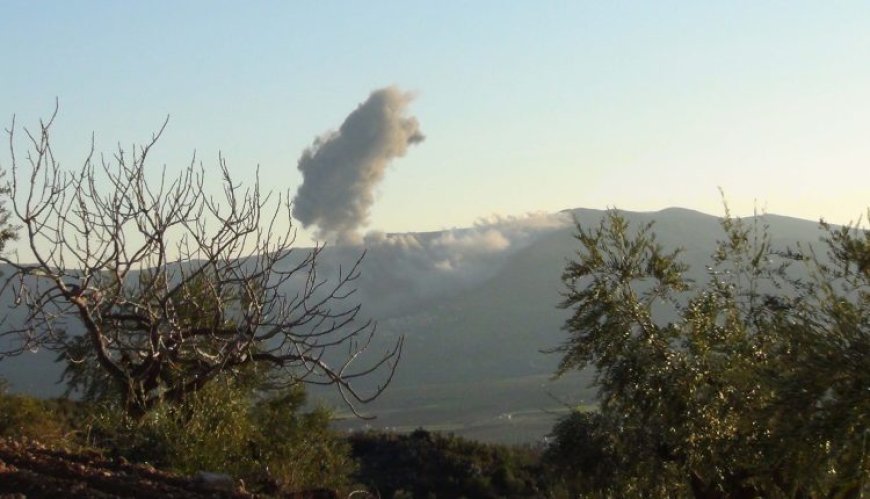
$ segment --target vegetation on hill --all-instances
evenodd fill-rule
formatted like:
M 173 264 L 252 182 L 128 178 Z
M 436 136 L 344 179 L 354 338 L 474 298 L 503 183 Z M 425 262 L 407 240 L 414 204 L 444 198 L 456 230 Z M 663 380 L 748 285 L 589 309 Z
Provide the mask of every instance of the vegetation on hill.
M 86 415 L 81 403 L 67 399 L 56 399 L 46 400 L 24 395 L 8 394 L 5 380 L 0 379 L 0 438 L 27 439 L 35 439 L 55 443 L 69 444 L 75 441 L 77 437 L 77 424 L 86 419 Z
M 146 148 L 128 165 L 120 154 L 119 174 L 110 177 L 115 197 L 101 197 L 94 189 L 91 166 L 68 178 L 59 174 L 48 147 L 48 123 L 34 144 L 37 169 L 47 167 L 49 184 L 30 183 L 31 191 L 47 196 L 36 205 L 15 206 L 31 240 L 63 241 L 30 266 L 0 256 L 13 269 L 27 321 L 3 331 L 5 354 L 41 345 L 61 354 L 67 386 L 83 400 L 40 400 L 0 392 L 0 436 L 8 439 L 0 457 L 0 473 L 21 481 L 19 452 L 36 456 L 24 443 L 37 438 L 60 448 L 90 452 L 115 462 L 146 462 L 185 474 L 206 471 L 228 473 L 259 493 L 274 494 L 324 487 L 335 491 L 358 484 L 383 497 L 860 497 L 870 489 L 870 229 L 823 225 L 822 247 L 777 248 L 759 218 L 750 223 L 727 216 L 722 221 L 723 233 L 701 281 L 690 280 L 679 249 L 667 250 L 657 242 L 652 223 L 633 228 L 619 212 L 610 211 L 597 227 L 577 226 L 578 251 L 565 270 L 562 308 L 570 312 L 558 375 L 594 367 L 599 410 L 570 413 L 553 427 L 551 444 L 541 451 L 488 445 L 420 430 L 407 434 L 362 433 L 346 437 L 329 428 L 329 412 L 305 409 L 302 383 L 314 375 L 356 401 L 367 401 L 349 383 L 383 369 L 391 380 L 403 340 L 360 371 L 347 370 L 371 339 L 370 323 L 354 321 L 360 307 L 332 308 L 356 277 L 356 266 L 326 293 L 313 268 L 315 253 L 289 272 L 276 271 L 281 284 L 309 266 L 298 299 L 286 297 L 272 279 L 291 239 L 281 239 L 275 253 L 267 236 L 253 260 L 239 253 L 248 234 L 259 234 L 259 193 L 237 201 L 234 184 L 226 177 L 230 214 L 224 214 L 198 191 L 197 171 L 187 170 L 170 205 L 161 204 L 143 183 Z M 163 237 L 174 225 L 186 226 L 198 248 L 183 254 L 192 265 L 169 265 Z M 187 219 L 187 209 L 212 213 L 227 229 L 209 240 L 205 227 Z M 133 227 L 148 236 L 142 246 L 129 255 L 122 235 Z M 0 203 L 0 251 L 14 233 Z M 88 334 L 67 335 L 60 317 L 80 320 Z M 328 351 L 350 346 L 348 359 L 332 368 Z M 76 454 L 62 450 L 51 455 L 75 462 Z M 85 234 L 81 240 L 64 238 L 69 230 Z M 79 265 L 64 265 L 65 252 Z M 117 226 L 116 212 L 128 217 Z
M 408 434 L 362 433 L 353 434 L 349 439 L 355 456 L 361 464 L 356 479 L 382 498 L 409 497 L 419 498 L 431 497 L 460 498 L 539 497 L 545 496 L 545 487 L 538 464 L 538 453 L 528 448 L 484 444 L 456 437 L 418 429 Z
M 657 243 L 651 224 L 633 230 L 618 212 L 610 212 L 597 228 L 578 227 L 579 252 L 563 273 L 566 290 L 562 306 L 574 312 L 564 326 L 570 337 L 559 350 L 563 355 L 560 372 L 595 366 L 601 414 L 591 420 L 572 415 L 556 427 L 557 453 L 575 474 L 592 476 L 584 486 L 602 494 L 715 497 L 850 497 L 870 487 L 870 460 L 867 455 L 870 420 L 870 230 L 823 225 L 825 254 L 809 248 L 773 248 L 765 227 L 726 216 L 722 222 L 724 235 L 711 259 L 708 282 L 692 283 L 685 278 L 679 250 L 667 251 Z M 572 460 L 570 449 L 590 442 L 603 451 L 600 458 Z
M 112 402 L 78 402 L 65 399 L 43 400 L 23 395 L 0 394 L 0 438 L 9 438 L 15 441 L 38 441 L 52 448 L 95 451 L 107 457 L 138 463 L 145 463 L 178 473 L 192 475 L 200 471 L 224 473 L 244 481 L 252 492 L 280 493 L 323 488 L 341 490 L 350 485 L 351 474 L 356 470 L 348 442 L 329 428 L 330 414 L 322 409 L 304 410 L 305 394 L 299 386 L 278 394 L 263 396 L 252 389 L 252 385 L 232 379 L 225 379 L 205 388 L 180 404 L 164 404 L 140 418 L 130 418 Z
M 8 438 L 6 446 L 0 445 L 0 481 L 10 483 L 2 492 L 51 493 L 68 480 L 78 480 L 82 498 L 88 493 L 136 497 L 130 490 L 134 479 L 154 481 L 157 476 L 177 475 L 170 482 L 192 490 L 176 492 L 182 497 L 197 496 L 197 481 L 191 477 L 202 471 L 227 473 L 234 478 L 237 490 L 267 497 L 311 491 L 370 491 L 373 497 L 454 497 L 483 498 L 514 497 L 567 497 L 548 485 L 549 476 L 541 465 L 539 449 L 484 444 L 453 436 L 418 430 L 409 434 L 359 433 L 343 436 L 328 430 L 329 415 L 324 411 L 302 412 L 303 394 L 300 390 L 252 403 L 251 392 L 232 384 L 212 385 L 183 405 L 166 405 L 135 421 L 116 409 L 89 402 L 47 401 L 19 395 L 0 395 L 0 438 Z M 57 477 L 39 475 L 53 469 Z
M 709 267 L 709 281 L 688 282 L 678 251 L 667 252 L 656 243 L 651 225 L 633 229 L 614 211 L 595 229 L 579 229 L 580 251 L 565 272 L 568 341 L 561 347 L 563 372 L 595 365 L 600 396 L 600 410 L 570 413 L 552 429 L 550 445 L 539 449 L 490 445 L 422 430 L 408 434 L 356 433 L 346 436 L 330 431 L 328 412 L 303 409 L 303 391 L 265 392 L 257 389 L 263 381 L 255 370 L 229 373 L 178 403 L 162 404 L 141 418 L 129 418 L 117 405 L 117 399 L 96 397 L 90 402 L 42 401 L 16 395 L 0 396 L 0 434 L 20 439 L 35 436 L 63 446 L 97 449 L 102 457 L 149 463 L 187 474 L 201 470 L 222 471 L 244 480 L 252 492 L 273 494 L 322 486 L 334 490 L 366 489 L 383 497 L 858 497 L 869 490 L 868 421 L 870 284 L 870 234 L 854 227 L 824 227 L 824 254 L 806 247 L 776 250 L 762 227 L 726 217 L 723 237 Z

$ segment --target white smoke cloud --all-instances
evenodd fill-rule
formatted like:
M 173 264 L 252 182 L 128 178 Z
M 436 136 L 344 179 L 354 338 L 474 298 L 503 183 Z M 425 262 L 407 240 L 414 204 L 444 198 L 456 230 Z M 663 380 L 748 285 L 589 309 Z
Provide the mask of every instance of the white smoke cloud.
M 359 286 L 360 298 L 378 313 L 389 315 L 412 305 L 475 286 L 495 276 L 511 255 L 527 247 L 542 236 L 572 225 L 571 216 L 564 214 L 535 213 L 519 217 L 492 217 L 479 220 L 473 227 L 425 233 L 386 234 L 382 232 L 369 232 L 362 241 L 367 253 Z
M 535 213 L 519 217 L 493 217 L 479 220 L 473 227 L 451 229 L 437 232 L 389 234 L 373 231 L 365 235 L 361 244 L 330 246 L 324 249 L 318 260 L 318 275 L 332 280 L 358 258 L 364 248 L 366 252 L 359 278 L 354 282 L 356 289 L 352 299 L 363 305 L 365 316 L 380 319 L 401 316 L 419 311 L 420 307 L 431 306 L 434 300 L 477 286 L 496 276 L 513 255 L 534 243 L 540 238 L 571 226 L 572 218 L 566 213 L 552 214 Z M 301 285 L 305 275 L 300 275 L 294 285 Z M 296 261 L 287 263 L 291 268 Z
M 295 196 L 293 215 L 306 227 L 316 225 L 318 238 L 340 243 L 323 252 L 319 261 L 320 275 L 337 275 L 341 267 L 355 260 L 364 246 L 367 252 L 355 297 L 375 316 L 390 316 L 444 295 L 476 285 L 496 275 L 509 256 L 526 247 L 542 235 L 570 225 L 570 217 L 560 214 L 535 213 L 517 217 L 490 217 L 479 220 L 473 227 L 426 233 L 387 234 L 373 231 L 361 237 L 358 230 L 366 224 L 374 198 L 374 190 L 391 161 L 406 154 L 408 147 L 424 139 L 416 119 L 405 115 L 412 96 L 394 87 L 388 87 L 374 92 L 348 116 L 340 128 L 319 138 L 302 155 L 297 165 L 304 179 Z
M 375 91 L 347 117 L 339 129 L 321 136 L 302 155 L 297 165 L 304 178 L 294 200 L 293 216 L 306 227 L 316 224 L 318 238 L 344 243 L 359 242 L 358 228 L 366 224 L 374 198 L 374 188 L 382 180 L 387 167 L 393 159 L 404 156 L 409 146 L 423 141 L 424 137 L 415 118 L 405 116 L 406 109 L 413 96 L 392 86 Z

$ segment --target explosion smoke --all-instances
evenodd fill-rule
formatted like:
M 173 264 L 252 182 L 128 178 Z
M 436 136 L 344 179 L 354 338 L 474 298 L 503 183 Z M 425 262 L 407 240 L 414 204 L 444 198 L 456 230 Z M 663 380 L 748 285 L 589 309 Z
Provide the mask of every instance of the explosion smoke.
M 366 224 L 374 198 L 374 188 L 383 178 L 386 168 L 393 159 L 405 156 L 408 146 L 424 141 L 416 118 L 404 116 L 412 95 L 392 86 L 375 91 L 347 117 L 338 131 L 330 132 L 319 138 L 302 154 L 297 165 L 303 176 L 303 182 L 295 196 L 293 214 L 304 226 L 317 225 L 318 237 L 343 243 L 360 242 L 357 228 Z

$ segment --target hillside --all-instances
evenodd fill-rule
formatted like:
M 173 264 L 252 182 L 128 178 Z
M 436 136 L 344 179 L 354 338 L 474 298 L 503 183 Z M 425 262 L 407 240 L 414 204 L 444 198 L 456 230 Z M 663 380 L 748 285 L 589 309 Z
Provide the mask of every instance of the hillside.
M 350 430 L 368 427 L 408 430 L 421 426 L 489 441 L 526 442 L 542 439 L 552 426 L 555 415 L 567 410 L 565 404 L 594 404 L 594 393 L 589 386 L 591 372 L 569 375 L 557 381 L 550 380 L 560 356 L 541 352 L 559 345 L 565 339 L 561 327 L 567 314 L 559 309 L 562 269 L 574 250 L 573 225 L 563 222 L 530 226 L 504 224 L 420 235 L 385 235 L 368 245 L 358 297 L 366 312 L 379 321 L 379 335 L 384 347 L 400 335 L 406 335 L 404 356 L 392 388 L 363 410 L 378 417 L 373 422 L 347 418 L 337 424 Z M 654 220 L 658 240 L 666 247 L 683 247 L 685 261 L 691 266 L 690 277 L 703 282 L 707 260 L 721 234 L 718 218 L 686 209 L 672 208 L 652 213 L 624 212 L 633 226 Z M 61 388 L 54 384 L 60 371 L 51 354 L 42 352 L 0 361 L 0 374 L 10 380 L 13 389 L 43 396 L 58 394 Z M 768 225 L 778 248 L 817 241 L 819 233 L 815 222 L 767 214 L 762 221 Z M 325 273 L 359 253 L 357 248 L 335 248 L 323 253 L 322 267 Z M 604 213 L 599 210 L 576 209 L 566 213 L 584 225 L 597 224 Z M 348 416 L 331 390 L 316 390 L 313 398 L 335 407 L 341 417 Z M 480 250 L 498 234 L 510 244 L 493 245 L 494 249 Z M 18 316 L 13 312 L 7 320 L 14 321 Z

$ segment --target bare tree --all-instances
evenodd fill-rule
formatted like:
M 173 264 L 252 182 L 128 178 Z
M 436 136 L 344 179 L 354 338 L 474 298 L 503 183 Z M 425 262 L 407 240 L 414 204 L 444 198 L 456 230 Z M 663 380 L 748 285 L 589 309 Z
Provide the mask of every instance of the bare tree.
M 323 246 L 301 252 L 293 250 L 295 232 L 291 226 L 289 195 L 260 192 L 259 181 L 247 188 L 232 182 L 223 156 L 218 159 L 224 194 L 216 199 L 204 193 L 206 170 L 193 159 L 175 178 L 163 170 L 149 181 L 146 159 L 166 127 L 166 122 L 147 144 L 97 159 L 93 144 L 82 166 L 74 171 L 62 170 L 51 149 L 50 132 L 57 110 L 47 122 L 41 121 L 36 134 L 24 128 L 28 149 L 23 160 L 17 156 L 15 119 L 7 130 L 11 160 L 11 208 L 22 227 L 23 238 L 35 262 L 23 264 L 18 257 L 0 256 L 0 261 L 13 267 L 1 291 L 15 294 L 15 306 L 27 308 L 25 323 L 0 331 L 0 356 L 15 355 L 36 345 L 63 354 L 71 364 L 88 363 L 110 382 L 130 416 L 142 415 L 161 400 L 180 401 L 222 373 L 232 373 L 251 365 L 267 366 L 273 382 L 334 384 L 352 409 L 377 397 L 391 380 L 401 353 L 403 338 L 381 353 L 368 353 L 377 325 L 360 317 L 360 304 L 350 303 L 363 256 L 330 280 L 318 274 L 317 260 Z M 378 386 L 362 394 L 351 384 L 360 377 L 381 376 Z

